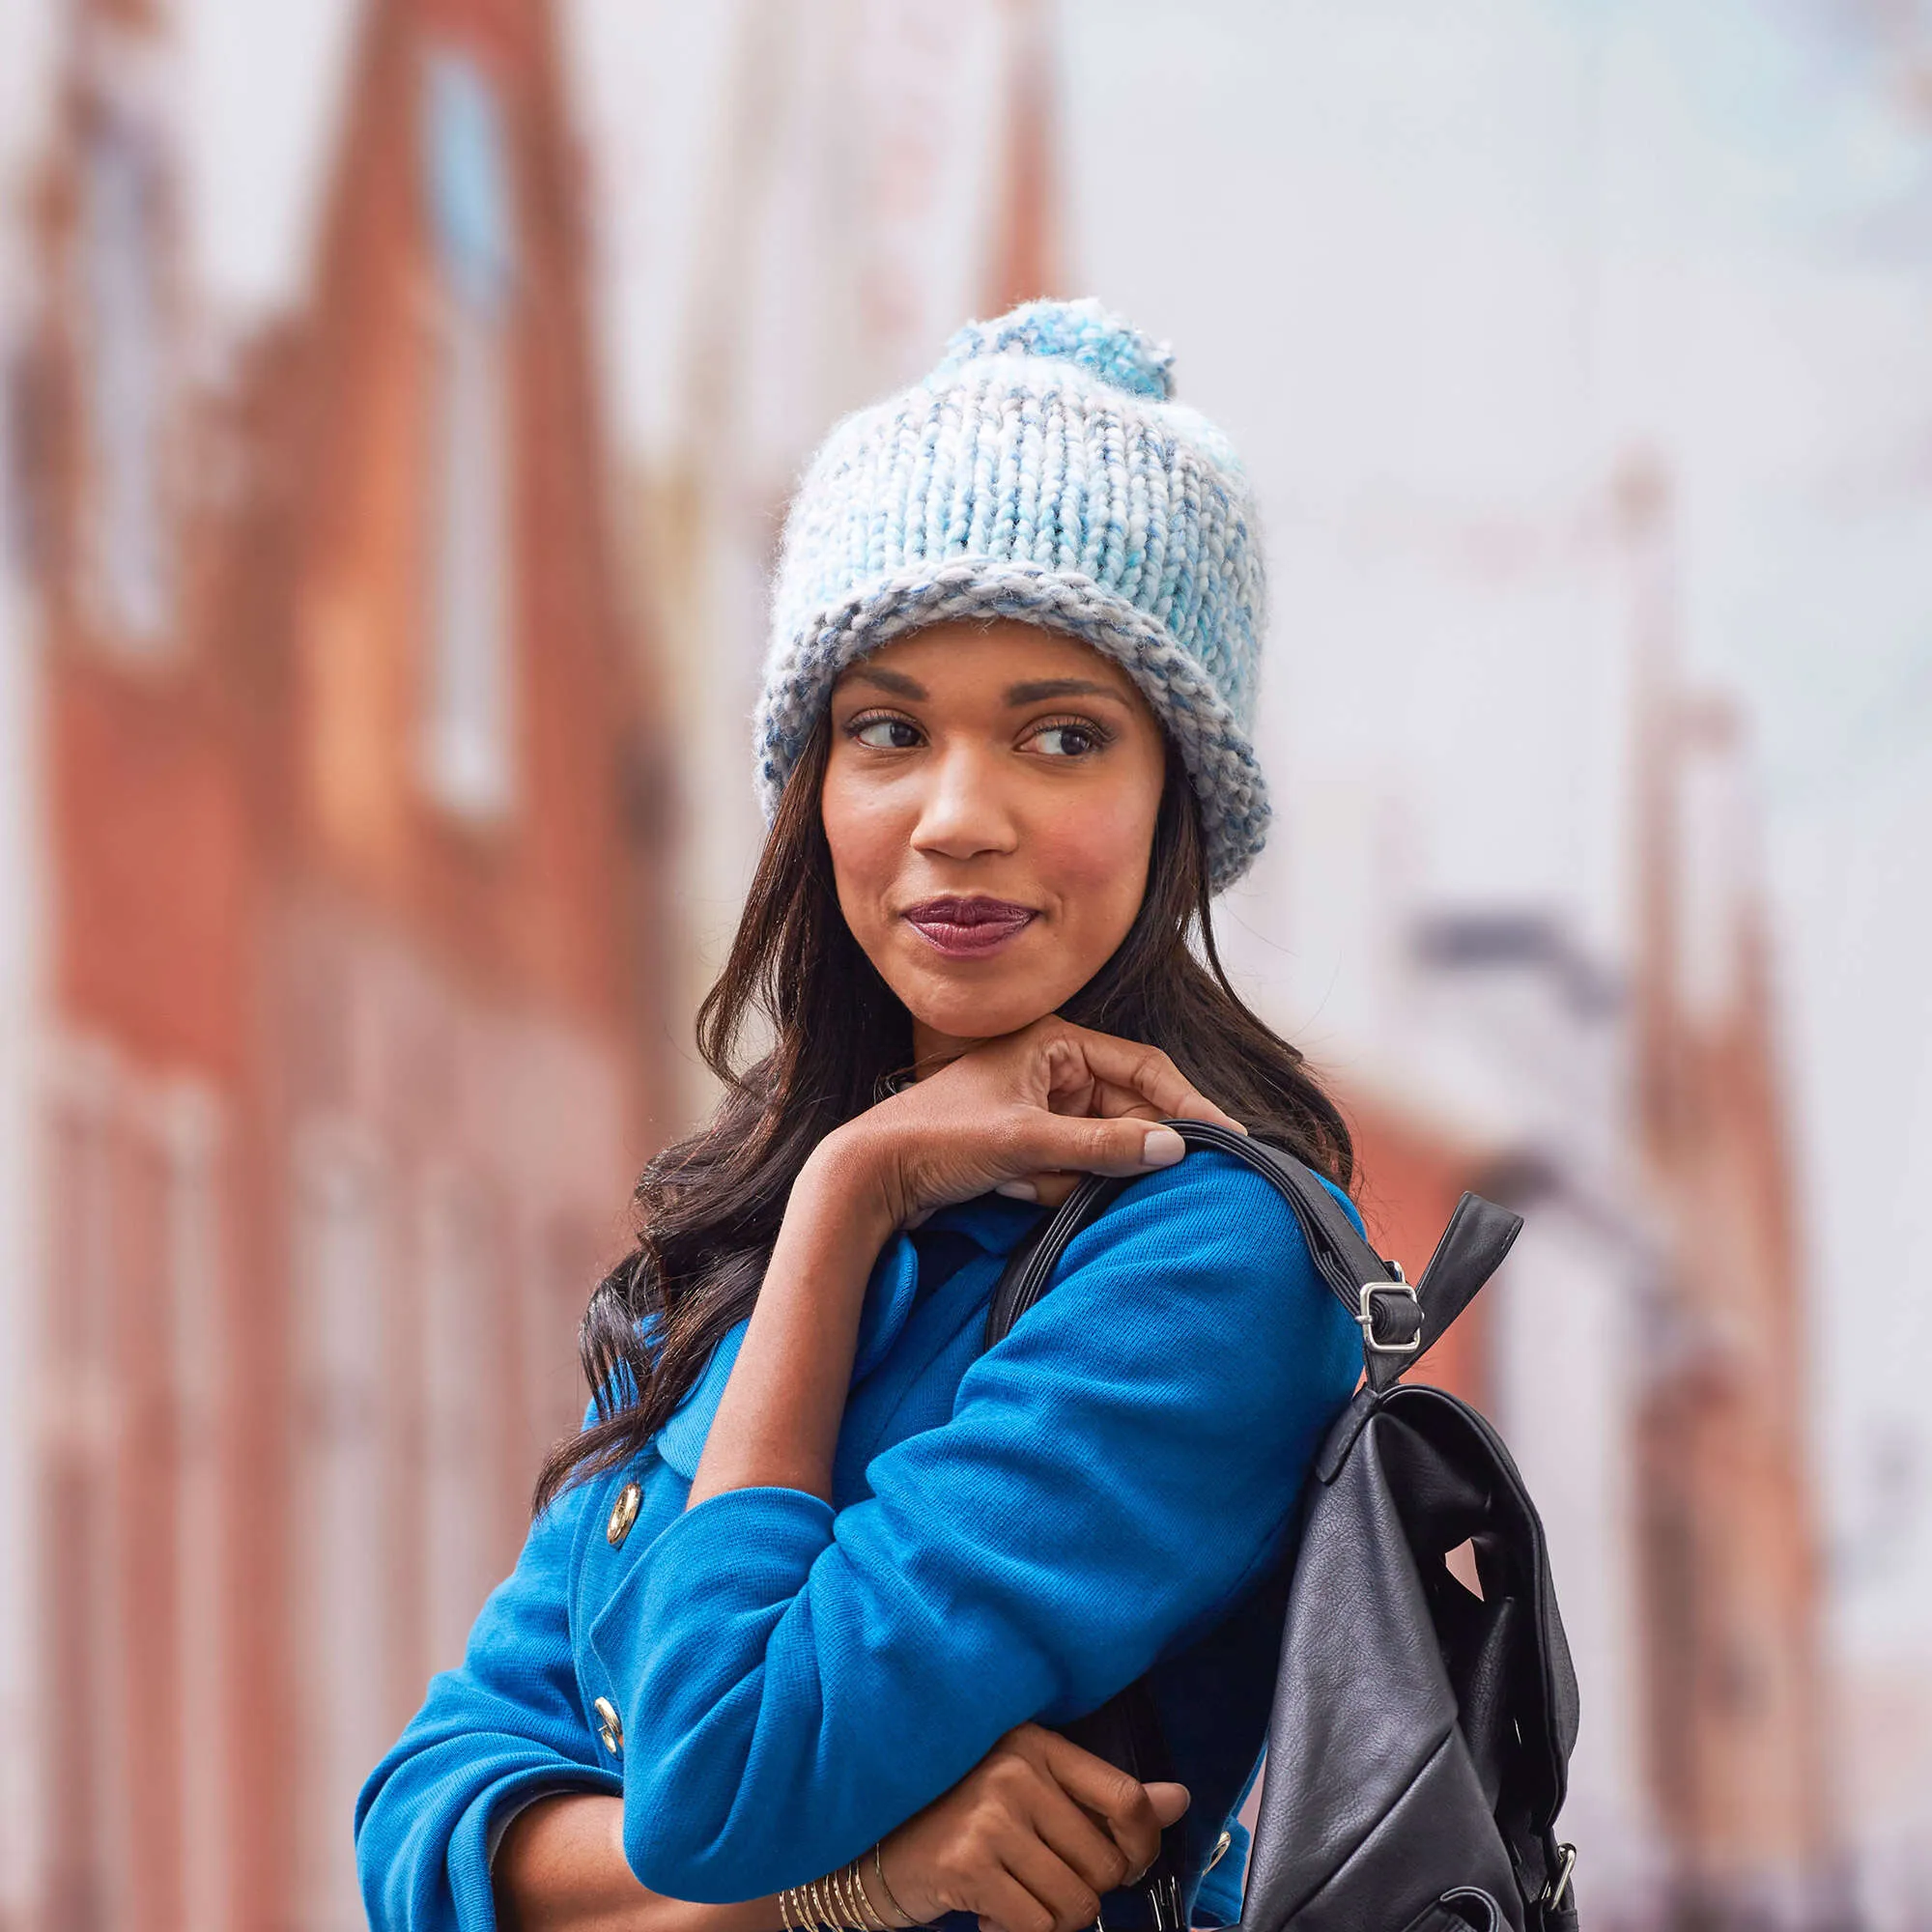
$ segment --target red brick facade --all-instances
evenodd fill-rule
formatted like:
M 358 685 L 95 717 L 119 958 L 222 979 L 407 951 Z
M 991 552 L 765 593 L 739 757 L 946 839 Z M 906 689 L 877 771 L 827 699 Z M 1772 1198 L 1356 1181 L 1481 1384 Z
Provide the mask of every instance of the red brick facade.
M 345 1927 L 360 1922 L 349 1848 L 354 1791 L 516 1552 L 538 1452 L 579 1413 L 572 1333 L 641 1158 L 662 1136 L 655 753 L 608 549 L 575 154 L 564 119 L 550 9 L 519 0 L 381 0 L 367 11 L 309 300 L 300 315 L 251 346 L 219 394 L 185 380 L 187 320 L 167 279 L 176 249 L 161 23 L 132 5 L 84 11 L 40 208 L 47 300 L 31 377 L 41 446 L 35 581 L 44 613 L 55 1009 L 38 1547 L 43 1682 L 41 1916 L 47 1927 Z

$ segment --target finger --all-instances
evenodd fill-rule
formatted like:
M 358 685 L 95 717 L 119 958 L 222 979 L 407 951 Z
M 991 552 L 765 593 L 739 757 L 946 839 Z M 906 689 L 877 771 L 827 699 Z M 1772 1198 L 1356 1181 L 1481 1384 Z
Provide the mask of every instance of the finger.
M 1009 1180 L 997 1183 L 994 1191 L 1011 1198 L 1051 1208 L 1058 1207 L 1067 1198 L 1086 1177 L 1083 1173 L 1042 1170 Z
M 1044 1744 L 1046 1769 L 1073 1801 L 1095 1813 L 1129 1862 L 1129 1870 L 1138 1871 L 1152 1861 L 1159 1851 L 1161 1824 L 1144 1786 L 1125 1772 L 1054 1733 Z
M 1154 1810 L 1163 1827 L 1170 1826 L 1179 1820 L 1191 1803 L 1190 1793 L 1185 1785 L 1169 1781 L 1151 1781 L 1144 1787 Z
M 1118 1088 L 1108 1083 L 1095 1083 L 1088 1112 L 1107 1118 L 1135 1118 L 1155 1122 L 1166 1118 L 1163 1110 L 1131 1089 Z
M 1191 1084 L 1164 1052 L 1148 1044 L 1067 1024 L 1064 1042 L 1084 1057 L 1089 1075 L 1111 1087 L 1128 1090 L 1158 1108 L 1163 1117 L 1207 1120 L 1244 1133 L 1245 1127 Z
M 1099 1913 L 1099 1891 L 1036 1834 L 1023 1827 L 1013 1844 L 1005 1851 L 1009 1870 L 1026 1890 L 1053 1915 L 1055 1932 L 1076 1932 L 1078 1928 L 1092 1925 Z
M 1033 1894 L 1011 1872 L 1003 1868 L 984 1875 L 980 1884 L 977 1909 L 982 1925 L 990 1921 L 1004 1932 L 1058 1932 L 1052 1910 Z
M 1029 1108 L 1012 1128 L 1015 1165 L 1031 1176 L 1035 1170 L 1064 1169 L 1118 1176 L 1135 1176 L 1177 1163 L 1185 1152 L 1185 1143 L 1172 1128 L 1136 1120 L 1063 1117 Z
M 1057 1780 L 1049 1779 L 1038 1795 L 1032 1821 L 1042 1842 L 1096 1893 L 1103 1894 L 1124 1884 L 1134 1867 L 1127 1856 L 1090 1812 L 1068 1796 Z

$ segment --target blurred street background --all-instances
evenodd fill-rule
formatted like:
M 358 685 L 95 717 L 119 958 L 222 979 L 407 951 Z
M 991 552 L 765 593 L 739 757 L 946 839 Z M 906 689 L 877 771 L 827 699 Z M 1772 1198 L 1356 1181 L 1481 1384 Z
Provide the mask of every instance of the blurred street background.
M 838 413 L 923 372 L 956 324 L 1037 295 L 1094 295 L 1177 349 L 1178 393 L 1225 426 L 1258 479 L 1272 579 L 1259 743 L 1279 813 L 1267 853 L 1218 912 L 1225 956 L 1258 1009 L 1326 1073 L 1356 1129 L 1370 1228 L 1415 1272 L 1464 1185 L 1517 1205 L 1528 1230 L 1437 1373 L 1496 1416 L 1543 1507 L 1585 1702 L 1567 1824 L 1589 1928 L 1932 1928 L 1932 4 L 1918 0 L 0 0 L 0 1932 L 344 1932 L 356 1925 L 353 1798 L 516 1554 L 540 1450 L 582 1413 L 575 1322 L 624 1232 L 635 1170 L 712 1101 L 690 1034 L 761 838 L 748 743 L 776 523 L 804 457 Z

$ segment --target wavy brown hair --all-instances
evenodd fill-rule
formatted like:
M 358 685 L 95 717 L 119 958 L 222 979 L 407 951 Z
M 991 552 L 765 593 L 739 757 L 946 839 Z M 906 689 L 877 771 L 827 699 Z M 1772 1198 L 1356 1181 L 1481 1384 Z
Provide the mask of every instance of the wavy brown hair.
M 565 1487 L 624 1463 L 647 1444 L 696 1382 L 720 1338 L 753 1308 L 795 1177 L 821 1139 L 879 1100 L 886 1076 L 910 1070 L 911 1018 L 852 936 L 839 908 L 819 803 L 831 734 L 823 713 L 783 791 L 724 971 L 697 1011 L 697 1046 L 725 1092 L 711 1122 L 652 1159 L 636 1186 L 637 1246 L 595 1289 L 580 1329 L 579 1356 L 597 1409 L 587 1428 L 553 1447 L 534 1485 L 533 1514 L 541 1513 Z M 1231 986 L 1214 945 L 1200 809 L 1171 738 L 1143 901 L 1131 928 L 1104 965 L 1059 1011 L 1071 1022 L 1162 1048 L 1191 1082 L 1259 1136 L 1284 1148 L 1347 1189 L 1354 1177 L 1349 1129 L 1295 1048 L 1266 1028 Z M 768 1021 L 773 1044 L 760 1058 L 741 1065 L 741 1041 L 754 1014 Z

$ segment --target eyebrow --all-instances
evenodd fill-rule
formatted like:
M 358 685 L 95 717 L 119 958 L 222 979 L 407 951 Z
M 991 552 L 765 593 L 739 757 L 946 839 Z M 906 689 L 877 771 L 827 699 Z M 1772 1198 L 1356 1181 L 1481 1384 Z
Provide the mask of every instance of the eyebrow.
M 1051 698 L 1079 696 L 1102 696 L 1125 704 L 1124 696 L 1109 685 L 1073 677 L 1022 682 L 1008 687 L 1003 696 L 1006 706 L 1015 707 Z M 853 668 L 851 675 L 893 694 L 914 700 L 926 700 L 930 694 L 913 678 L 889 669 L 861 664 Z

